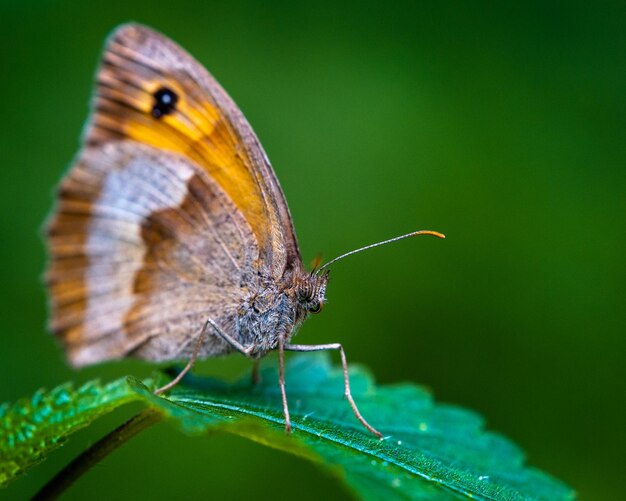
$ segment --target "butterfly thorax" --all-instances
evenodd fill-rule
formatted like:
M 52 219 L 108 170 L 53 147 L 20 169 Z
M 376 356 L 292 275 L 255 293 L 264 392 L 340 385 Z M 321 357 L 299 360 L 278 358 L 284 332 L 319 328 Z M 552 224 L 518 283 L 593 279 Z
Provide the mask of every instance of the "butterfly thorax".
M 325 293 L 328 277 L 327 275 L 318 276 L 306 273 L 298 273 L 291 276 L 285 277 L 282 282 L 265 282 L 260 288 L 248 292 L 241 303 L 237 311 L 237 329 L 244 347 L 251 347 L 251 355 L 258 358 L 277 348 L 281 336 L 287 343 L 310 313 L 318 313 L 322 308 L 325 298 Z

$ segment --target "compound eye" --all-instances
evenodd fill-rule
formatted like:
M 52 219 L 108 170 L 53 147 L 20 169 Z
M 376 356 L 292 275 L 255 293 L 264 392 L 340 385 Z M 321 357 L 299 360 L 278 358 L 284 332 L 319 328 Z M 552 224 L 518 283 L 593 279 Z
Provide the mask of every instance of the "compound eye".
M 313 314 L 317 314 L 318 313 L 322 310 L 323 306 L 323 303 L 321 302 L 317 302 L 313 304 L 312 304 L 308 311 Z

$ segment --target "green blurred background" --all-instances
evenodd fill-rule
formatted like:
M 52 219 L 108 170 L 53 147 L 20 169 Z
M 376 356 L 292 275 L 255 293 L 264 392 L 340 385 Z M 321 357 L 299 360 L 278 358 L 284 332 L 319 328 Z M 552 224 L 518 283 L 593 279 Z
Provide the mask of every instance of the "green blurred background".
M 0 400 L 10 400 L 65 381 L 148 374 L 153 367 L 128 360 L 72 372 L 45 327 L 45 296 L 40 280 L 46 256 L 38 231 L 51 205 L 53 189 L 77 149 L 98 56 L 105 36 L 115 25 L 132 19 L 152 26 L 179 42 L 213 73 L 245 112 L 268 152 L 289 201 L 306 262 L 321 250 L 325 257 L 418 228 L 445 231 L 447 241 L 420 237 L 352 258 L 334 267 L 326 311 L 305 324 L 298 342 L 344 342 L 350 361 L 368 365 L 381 383 L 410 380 L 431 387 L 438 399 L 475 409 L 487 418 L 489 427 L 517 441 L 528 454 L 530 463 L 566 481 L 586 499 L 613 500 L 624 496 L 624 460 L 626 140 L 626 13 L 623 2 L 355 2 L 339 5 L 335 2 L 239 2 L 110 0 L 106 2 L 4 1 L 0 5 L 1 67 L 0 288 Z M 337 480 L 305 462 L 229 435 L 190 439 L 164 423 L 144 433 L 91 472 L 69 492 L 67 499 L 100 499 L 224 497 L 265 499 L 347 497 Z M 74 455 L 136 410 L 128 407 L 76 435 L 69 444 L 0 495 L 17 500 L 30 495 Z M 247 361 L 233 357 L 200 363 L 198 371 L 232 378 L 248 368 Z

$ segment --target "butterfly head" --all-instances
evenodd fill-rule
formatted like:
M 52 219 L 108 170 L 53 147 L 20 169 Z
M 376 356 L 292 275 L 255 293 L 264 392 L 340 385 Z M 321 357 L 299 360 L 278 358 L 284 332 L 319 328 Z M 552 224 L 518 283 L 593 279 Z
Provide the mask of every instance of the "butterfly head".
M 312 273 L 298 280 L 295 287 L 296 297 L 298 302 L 302 309 L 309 313 L 319 313 L 322 309 L 324 305 L 326 288 L 328 281 L 329 274 L 326 272 L 319 275 Z

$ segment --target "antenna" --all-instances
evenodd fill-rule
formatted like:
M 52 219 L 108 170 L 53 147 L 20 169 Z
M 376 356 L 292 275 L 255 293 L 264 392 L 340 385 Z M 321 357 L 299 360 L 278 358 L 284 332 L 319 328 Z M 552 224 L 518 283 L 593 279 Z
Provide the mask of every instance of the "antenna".
M 445 235 L 436 231 L 426 230 L 420 230 L 386 240 L 365 246 L 345 253 L 331 260 L 314 271 L 314 275 L 318 275 L 323 270 L 332 264 L 348 256 L 376 247 L 388 244 L 396 241 L 415 236 L 424 235 L 431 235 L 445 240 Z

